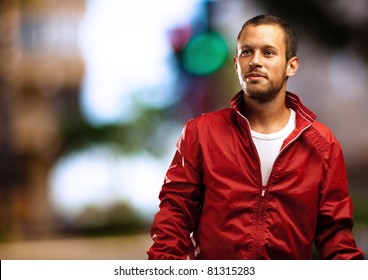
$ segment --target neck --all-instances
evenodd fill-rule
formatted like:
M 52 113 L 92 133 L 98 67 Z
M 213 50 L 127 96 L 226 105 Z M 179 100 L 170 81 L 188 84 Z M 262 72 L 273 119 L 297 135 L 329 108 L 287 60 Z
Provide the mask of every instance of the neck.
M 252 99 L 244 94 L 246 116 L 250 124 L 251 129 L 260 133 L 267 134 L 274 133 L 280 130 L 285 127 L 288 122 L 290 115 L 290 111 L 285 105 L 285 94 L 279 94 L 277 97 L 270 101 L 266 102 L 262 102 Z

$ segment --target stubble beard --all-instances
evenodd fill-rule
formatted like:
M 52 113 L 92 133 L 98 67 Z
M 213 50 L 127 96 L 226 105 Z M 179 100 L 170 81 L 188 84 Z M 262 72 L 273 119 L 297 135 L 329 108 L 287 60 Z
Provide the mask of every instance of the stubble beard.
M 282 85 L 281 84 L 277 86 L 270 85 L 266 88 L 262 88 L 260 85 L 254 84 L 248 85 L 248 83 L 244 90 L 245 94 L 252 99 L 261 103 L 266 103 L 271 101 L 275 99 L 278 95 L 282 87 Z
M 267 77 L 268 84 L 266 85 L 262 84 L 259 82 L 254 82 L 250 81 L 250 82 L 246 80 L 246 77 L 243 77 L 243 90 L 246 96 L 260 103 L 267 103 L 273 100 L 277 97 L 280 92 L 286 81 L 286 77 L 285 73 L 283 73 L 276 82 L 270 81 Z

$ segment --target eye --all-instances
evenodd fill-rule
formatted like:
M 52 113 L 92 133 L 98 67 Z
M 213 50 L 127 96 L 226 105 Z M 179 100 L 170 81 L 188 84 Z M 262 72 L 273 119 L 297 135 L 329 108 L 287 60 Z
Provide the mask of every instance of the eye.
M 245 49 L 241 50 L 240 56 L 241 55 L 242 56 L 246 56 L 251 54 L 253 52 L 249 49 Z
M 276 55 L 276 52 L 272 50 L 267 50 L 263 53 L 267 56 L 272 56 Z

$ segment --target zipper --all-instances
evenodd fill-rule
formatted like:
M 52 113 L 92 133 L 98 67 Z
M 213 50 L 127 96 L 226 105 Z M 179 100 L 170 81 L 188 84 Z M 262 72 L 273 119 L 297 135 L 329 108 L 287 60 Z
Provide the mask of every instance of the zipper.
M 260 184 L 262 187 L 261 196 L 263 197 L 265 193 L 266 189 L 266 186 L 263 186 L 262 177 L 262 171 L 260 158 L 258 152 L 254 143 L 252 139 L 251 140 L 250 128 L 250 124 L 248 120 L 238 111 L 236 111 L 246 122 L 248 126 L 249 132 L 249 136 L 251 144 L 255 153 L 257 157 L 259 170 L 260 170 Z
M 261 196 L 264 197 L 265 195 L 266 190 L 266 186 L 262 186 Z

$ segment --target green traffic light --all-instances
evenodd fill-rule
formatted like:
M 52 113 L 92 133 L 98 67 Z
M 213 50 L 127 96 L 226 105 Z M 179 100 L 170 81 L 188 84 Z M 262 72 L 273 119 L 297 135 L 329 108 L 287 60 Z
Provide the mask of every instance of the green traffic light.
M 211 31 L 202 33 L 194 37 L 190 40 L 186 46 L 183 51 L 183 67 L 189 72 L 196 75 L 207 75 L 212 73 L 220 69 L 224 64 L 227 58 L 228 52 L 228 48 L 226 43 L 222 36 L 215 32 Z

